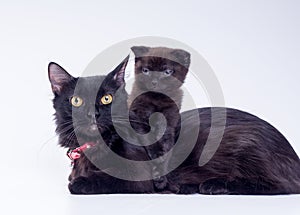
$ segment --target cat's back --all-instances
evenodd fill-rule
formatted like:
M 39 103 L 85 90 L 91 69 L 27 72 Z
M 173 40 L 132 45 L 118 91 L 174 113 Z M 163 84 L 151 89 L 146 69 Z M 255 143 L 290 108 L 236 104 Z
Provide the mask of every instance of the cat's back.
M 256 153 L 264 153 L 268 156 L 276 153 L 298 162 L 299 162 L 299 158 L 286 138 L 274 127 L 269 123 L 259 117 L 243 111 L 231 108 L 215 107 L 211 108 L 199 108 L 181 113 L 181 122 L 182 130 L 176 135 L 183 135 L 187 137 L 191 136 L 192 128 L 198 127 L 199 130 L 197 146 L 197 152 L 199 153 L 206 143 L 209 137 L 211 142 L 215 142 L 216 144 L 220 144 L 219 151 L 223 149 L 230 150 L 237 150 L 246 155 L 251 152 Z M 219 138 L 219 134 L 223 134 L 221 139 Z
M 177 135 L 183 135 L 183 139 L 188 141 L 197 127 L 199 130 L 197 140 L 192 151 L 180 167 L 197 166 L 196 176 L 194 178 L 190 173 L 188 178 L 193 178 L 197 180 L 201 183 L 208 178 L 228 178 L 228 180 L 244 179 L 254 186 L 258 183 L 263 187 L 269 189 L 269 193 L 300 193 L 300 162 L 299 158 L 287 140 L 277 129 L 267 122 L 258 117 L 243 111 L 230 108 L 215 107 L 213 108 L 200 108 L 181 113 L 182 120 L 181 129 Z M 267 193 L 268 190 L 258 190 L 257 193 Z M 251 192 L 257 192 L 254 187 Z M 249 192 L 244 191 L 240 193 L 245 193 Z

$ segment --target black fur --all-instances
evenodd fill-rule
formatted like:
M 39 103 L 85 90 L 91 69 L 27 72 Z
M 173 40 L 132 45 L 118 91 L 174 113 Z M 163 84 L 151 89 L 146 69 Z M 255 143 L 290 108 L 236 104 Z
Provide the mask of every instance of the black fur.
M 257 195 L 262 194 L 266 195 L 279 194 L 293 194 L 300 193 L 300 162 L 299 158 L 284 136 L 268 123 L 261 119 L 251 114 L 234 109 L 233 108 L 202 108 L 198 109 L 199 117 L 201 123 L 197 143 L 190 155 L 173 174 L 177 177 L 172 178 L 174 183 L 183 184 L 180 193 L 192 193 L 199 192 L 203 194 L 253 194 Z M 217 115 L 222 112 L 227 114 L 224 134 L 219 147 L 209 162 L 202 166 L 198 166 L 200 155 L 208 152 L 203 149 L 211 129 L 211 116 L 212 112 Z M 191 110 L 181 114 L 183 122 L 183 129 L 181 134 L 188 140 L 194 127 L 198 127 L 198 122 L 195 118 L 194 112 L 198 110 Z M 217 119 L 215 123 L 216 128 L 222 126 L 222 120 Z M 199 185 L 199 189 L 195 191 L 195 185 Z M 178 154 L 173 157 L 176 158 Z M 190 144 L 187 140 L 187 144 Z

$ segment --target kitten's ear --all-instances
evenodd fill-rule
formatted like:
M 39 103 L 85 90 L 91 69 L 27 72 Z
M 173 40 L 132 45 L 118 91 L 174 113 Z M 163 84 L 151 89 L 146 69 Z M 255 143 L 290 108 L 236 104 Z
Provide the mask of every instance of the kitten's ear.
M 131 48 L 131 49 L 133 52 L 135 56 L 135 57 L 139 57 L 143 56 L 149 51 L 150 47 L 142 46 L 134 46 L 132 47 Z
M 180 49 L 175 49 L 171 52 L 173 56 L 175 56 L 179 63 L 188 69 L 190 65 L 190 53 L 184 50 Z
M 51 85 L 53 93 L 59 95 L 64 85 L 72 81 L 74 78 L 68 73 L 60 66 L 57 64 L 53 62 L 50 62 L 48 66 L 48 75 Z
M 118 86 L 120 86 L 125 83 L 125 78 L 124 80 L 125 75 L 125 71 L 129 58 L 129 54 L 114 70 L 114 74 L 113 79 L 117 82 Z

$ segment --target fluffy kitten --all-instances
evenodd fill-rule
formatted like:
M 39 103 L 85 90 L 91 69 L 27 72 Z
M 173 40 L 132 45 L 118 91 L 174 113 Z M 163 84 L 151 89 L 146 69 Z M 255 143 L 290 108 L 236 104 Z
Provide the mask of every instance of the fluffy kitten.
M 153 166 L 153 174 L 155 187 L 159 190 L 164 189 L 167 185 L 167 178 L 164 174 L 167 170 L 170 157 L 162 158 L 175 144 L 175 129 L 180 119 L 180 110 L 183 92 L 180 88 L 185 80 L 190 64 L 190 54 L 184 50 L 159 47 L 152 48 L 143 46 L 135 46 L 131 48 L 135 56 L 135 80 L 132 91 L 129 98 L 130 114 L 131 124 L 136 131 L 141 134 L 145 134 L 151 131 L 149 123 L 150 116 L 156 112 L 162 113 L 166 120 L 166 128 L 164 131 L 163 121 L 157 117 L 152 119 L 154 125 L 153 127 L 156 143 L 145 146 L 150 159 L 158 159 L 157 165 Z M 140 144 L 144 143 L 145 139 L 141 138 Z

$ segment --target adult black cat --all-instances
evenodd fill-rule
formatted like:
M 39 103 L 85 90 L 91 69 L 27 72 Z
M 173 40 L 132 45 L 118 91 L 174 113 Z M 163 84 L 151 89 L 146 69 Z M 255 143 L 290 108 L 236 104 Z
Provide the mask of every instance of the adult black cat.
M 148 180 L 142 181 L 126 180 L 114 177 L 106 173 L 113 173 L 117 174 L 129 168 L 128 164 L 119 162 L 115 160 L 107 162 L 107 159 L 114 156 L 106 146 L 118 155 L 131 160 L 143 160 L 147 159 L 147 155 L 143 147 L 139 147 L 129 144 L 121 139 L 115 130 L 112 121 L 112 104 L 120 108 L 114 122 L 119 124 L 124 118 L 121 116 L 127 112 L 127 94 L 125 90 L 124 73 L 128 58 L 126 58 L 118 67 L 106 76 L 101 76 L 74 78 L 61 67 L 55 63 L 50 63 L 48 69 L 49 77 L 54 95 L 53 103 L 56 111 L 55 116 L 57 127 L 56 131 L 59 136 L 59 143 L 61 146 L 69 149 L 69 156 L 73 159 L 73 167 L 72 172 L 69 178 L 69 189 L 72 194 L 90 194 L 113 193 L 150 193 L 154 192 L 153 182 Z M 136 174 L 143 175 L 147 175 L 152 169 L 142 168 Z M 99 169 L 96 164 L 101 165 L 106 162 L 105 169 Z M 101 133 L 102 139 L 99 133 Z
M 157 159 L 157 164 L 154 164 L 152 173 L 155 186 L 158 190 L 164 189 L 167 185 L 167 178 L 164 173 L 167 173 L 171 154 L 165 158 L 163 157 L 173 146 L 175 142 L 175 132 L 177 125 L 180 120 L 180 111 L 183 93 L 180 88 L 185 80 L 190 64 L 190 54 L 184 50 L 161 47 L 134 46 L 131 49 L 135 55 L 135 79 L 131 93 L 129 97 L 130 118 L 133 128 L 138 132 L 142 134 L 150 133 L 151 129 L 148 123 L 151 115 L 154 122 L 152 128 L 154 131 L 152 141 L 148 137 L 149 143 L 145 147 L 149 156 L 150 160 Z M 152 114 L 156 112 L 162 113 L 166 120 L 166 125 L 158 118 L 154 118 Z M 145 143 L 145 138 L 140 138 L 140 143 Z

